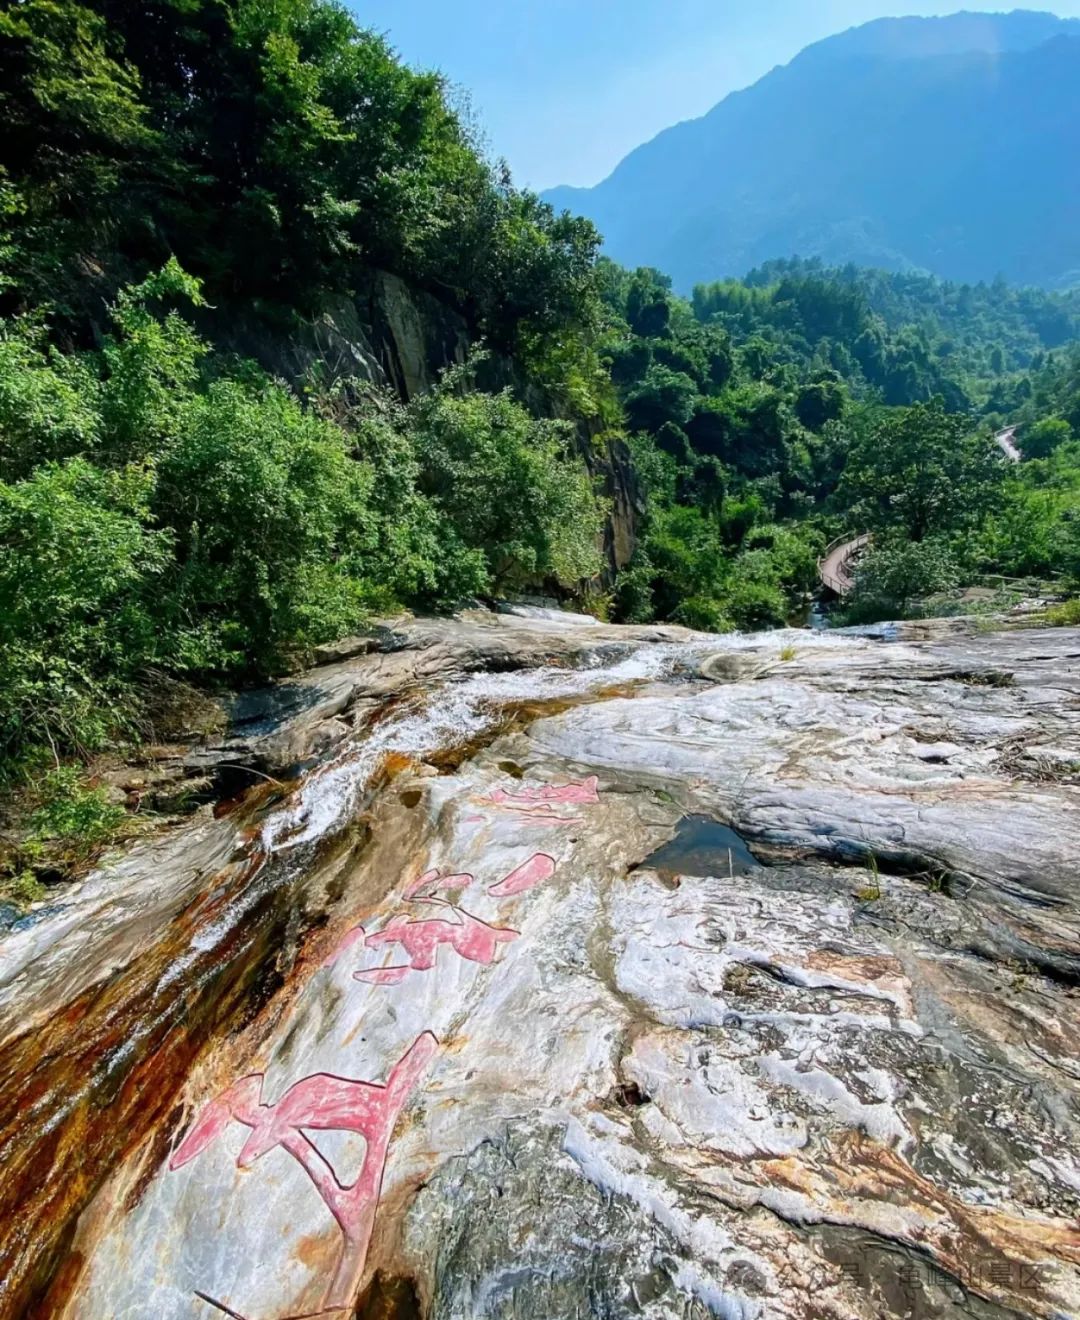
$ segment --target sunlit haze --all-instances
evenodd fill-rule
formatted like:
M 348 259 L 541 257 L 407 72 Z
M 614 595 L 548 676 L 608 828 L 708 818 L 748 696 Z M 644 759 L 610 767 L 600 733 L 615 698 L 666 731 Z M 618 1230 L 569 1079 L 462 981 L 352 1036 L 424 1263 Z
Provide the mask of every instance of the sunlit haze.
M 943 14 L 961 7 L 917 0 L 891 4 L 865 0 L 612 0 L 463 0 L 451 6 L 439 0 L 359 0 L 351 6 L 362 22 L 386 34 L 408 63 L 439 69 L 467 90 L 493 153 L 508 159 L 519 182 L 540 189 L 563 183 L 590 185 L 604 177 L 626 153 L 668 125 L 703 113 L 729 92 L 750 83 L 809 44 L 851 26 L 884 16 Z M 1052 11 L 1063 17 L 1080 17 L 1080 0 L 1058 0 Z M 1000 3 L 968 3 L 964 9 L 992 12 L 1011 7 Z

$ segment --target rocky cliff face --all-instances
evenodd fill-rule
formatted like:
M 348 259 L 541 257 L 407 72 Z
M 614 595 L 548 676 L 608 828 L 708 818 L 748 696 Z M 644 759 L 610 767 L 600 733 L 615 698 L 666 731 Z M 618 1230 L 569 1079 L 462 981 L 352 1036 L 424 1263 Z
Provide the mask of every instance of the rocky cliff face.
M 304 324 L 276 334 L 268 330 L 266 322 L 232 312 L 225 328 L 215 319 L 207 321 L 206 333 L 223 347 L 259 362 L 269 373 L 298 384 L 312 375 L 327 383 L 350 378 L 393 390 L 405 401 L 432 387 L 444 369 L 465 361 L 472 338 L 467 321 L 457 309 L 426 292 L 412 288 L 394 274 L 372 270 L 352 297 L 333 300 Z
M 286 336 L 268 336 L 264 326 L 245 325 L 242 317 L 231 318 L 226 347 L 260 362 L 271 374 L 299 384 L 312 376 L 328 384 L 348 377 L 393 391 L 405 402 L 431 389 L 447 368 L 465 363 L 474 338 L 467 320 L 457 308 L 387 272 L 372 271 L 354 298 L 334 301 L 298 331 Z M 636 542 L 636 527 L 644 507 L 627 445 L 621 440 L 598 435 L 585 417 L 568 417 L 575 425 L 579 453 L 611 507 L 605 531 L 606 585 L 631 560 Z M 496 389 L 517 384 L 513 362 L 496 357 L 486 365 L 487 386 Z M 524 401 L 538 415 L 564 415 L 546 394 L 531 386 Z
M 1080 1309 L 1079 918 L 1072 841 L 1080 821 L 1080 634 L 1028 632 L 918 642 L 785 634 L 724 639 L 669 630 L 604 628 L 577 617 L 474 616 L 446 622 L 401 622 L 332 664 L 248 702 L 228 747 L 282 781 L 102 868 L 34 926 L 0 942 L 0 1314 L 267 1320 L 304 1316 L 549 1317 L 1063 1317 Z

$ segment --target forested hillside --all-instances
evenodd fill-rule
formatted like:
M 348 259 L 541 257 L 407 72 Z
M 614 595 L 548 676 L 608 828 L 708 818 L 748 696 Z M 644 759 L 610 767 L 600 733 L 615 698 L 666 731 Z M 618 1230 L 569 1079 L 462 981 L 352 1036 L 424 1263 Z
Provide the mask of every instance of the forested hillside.
M 408 72 L 378 37 L 362 32 L 342 7 L 320 1 L 156 0 L 138 5 L 32 0 L 0 13 L 0 112 L 4 120 L 0 249 L 0 535 L 5 547 L 0 575 L 0 740 L 9 752 L 36 740 L 89 750 L 140 716 L 132 694 L 149 671 L 255 678 L 296 662 L 313 642 L 352 628 L 367 610 L 401 602 L 430 607 L 527 580 L 572 585 L 598 571 L 597 536 L 604 512 L 565 425 L 531 416 L 507 395 L 466 395 L 462 375 L 411 406 L 351 386 L 317 361 L 306 379 L 280 381 L 229 351 L 241 326 L 262 343 L 295 339 L 331 300 L 357 296 L 374 270 L 394 272 L 429 293 L 522 375 L 593 326 L 595 234 L 588 222 L 558 217 L 485 161 L 448 105 L 438 77 Z
M 988 284 L 956 284 L 913 272 L 894 272 L 856 267 L 830 268 L 816 260 L 785 259 L 768 262 L 740 281 L 724 281 L 695 287 L 692 304 L 698 320 L 723 325 L 738 337 L 763 336 L 779 359 L 831 366 L 858 390 L 875 389 L 887 404 L 903 404 L 941 394 L 951 407 L 1008 420 L 1026 397 L 1031 384 L 1025 373 L 1038 372 L 1050 354 L 1075 342 L 1080 330 L 1080 290 L 1058 294 L 1031 287 L 1011 287 L 1000 279 Z
M 0 12 L 0 626 L 0 771 L 25 812 L 0 865 L 13 887 L 39 871 L 83 864 L 124 814 L 94 787 L 95 758 L 120 746 L 191 731 L 183 705 L 200 691 L 257 681 L 302 665 L 316 648 L 390 609 L 442 610 L 520 590 L 540 591 L 617 620 L 668 619 L 710 629 L 773 627 L 804 607 L 824 544 L 851 529 L 877 532 L 871 587 L 857 593 L 852 616 L 895 616 L 915 598 L 988 573 L 1080 577 L 1080 373 L 1071 350 L 1080 311 L 1076 296 L 785 261 L 679 298 L 666 275 L 598 259 L 599 236 L 588 220 L 557 214 L 484 157 L 435 76 L 408 71 L 385 44 L 330 0 L 28 1 Z M 1013 469 L 990 441 L 996 425 L 1020 421 L 1027 462 Z
M 954 286 L 882 272 L 831 271 L 812 264 L 781 262 L 739 281 L 697 287 L 692 303 L 672 293 L 669 279 L 648 268 L 632 273 L 601 261 L 609 321 L 604 356 L 622 399 L 638 465 L 651 494 L 637 559 L 619 581 L 619 604 L 628 615 L 672 617 L 701 627 L 766 627 L 784 622 L 799 591 L 814 585 L 816 557 L 831 538 L 846 531 L 876 531 L 876 551 L 865 559 L 865 584 L 850 604 L 850 618 L 898 617 L 914 599 L 992 574 L 1076 574 L 1079 453 L 1074 430 L 1080 408 L 1078 357 L 1068 334 L 1075 318 L 1075 298 L 997 286 Z M 1015 469 L 992 443 L 994 431 L 1010 421 L 1028 421 L 1020 436 L 1032 459 Z
M 1073 164 L 1080 153 L 1080 23 L 1046 14 L 1019 13 L 880 20 L 819 42 L 745 90 L 730 94 L 702 118 L 673 126 L 629 155 L 595 188 L 557 188 L 544 195 L 558 209 L 588 215 L 604 233 L 607 253 L 620 263 L 661 267 L 687 294 L 696 282 L 741 274 L 764 261 L 792 254 L 891 269 L 919 268 L 945 278 L 974 282 L 1002 275 L 1012 282 L 1065 288 L 1080 281 L 1080 178 Z

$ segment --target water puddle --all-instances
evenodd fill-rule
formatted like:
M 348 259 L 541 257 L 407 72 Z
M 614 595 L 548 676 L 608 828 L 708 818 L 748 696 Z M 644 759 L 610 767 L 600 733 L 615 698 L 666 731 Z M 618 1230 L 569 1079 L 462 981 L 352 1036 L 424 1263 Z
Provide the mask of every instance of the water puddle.
M 741 836 L 733 829 L 702 815 L 689 815 L 680 822 L 673 837 L 654 852 L 640 864 L 640 869 L 650 869 L 666 875 L 683 875 L 701 877 L 733 877 L 757 871 L 761 866 Z
M 26 912 L 14 904 L 0 903 L 0 935 L 12 934 L 27 930 L 50 917 L 65 910 L 67 904 L 48 904 Z

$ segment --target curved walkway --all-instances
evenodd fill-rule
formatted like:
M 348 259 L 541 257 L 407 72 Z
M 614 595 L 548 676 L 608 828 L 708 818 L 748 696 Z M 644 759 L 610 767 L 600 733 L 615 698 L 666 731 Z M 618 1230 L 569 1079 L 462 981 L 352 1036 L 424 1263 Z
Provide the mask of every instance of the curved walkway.
M 825 587 L 840 596 L 848 594 L 854 587 L 854 570 L 859 556 L 872 539 L 871 534 L 867 533 L 853 538 L 840 538 L 829 545 L 824 555 L 818 561 L 819 576 Z M 994 442 L 1010 462 L 1019 463 L 1022 459 L 1022 454 L 1015 443 L 1016 425 L 997 432 L 994 436 Z
M 1015 437 L 1018 426 L 1012 426 L 996 433 L 994 437 L 995 442 L 1009 460 L 1014 463 L 1019 463 L 1022 459 L 1022 454 L 1015 442 Z
M 854 585 L 854 570 L 858 557 L 872 539 L 871 534 L 867 533 L 850 539 L 840 539 L 830 544 L 825 554 L 818 562 L 819 575 L 824 585 L 838 595 L 842 596 L 850 592 Z

